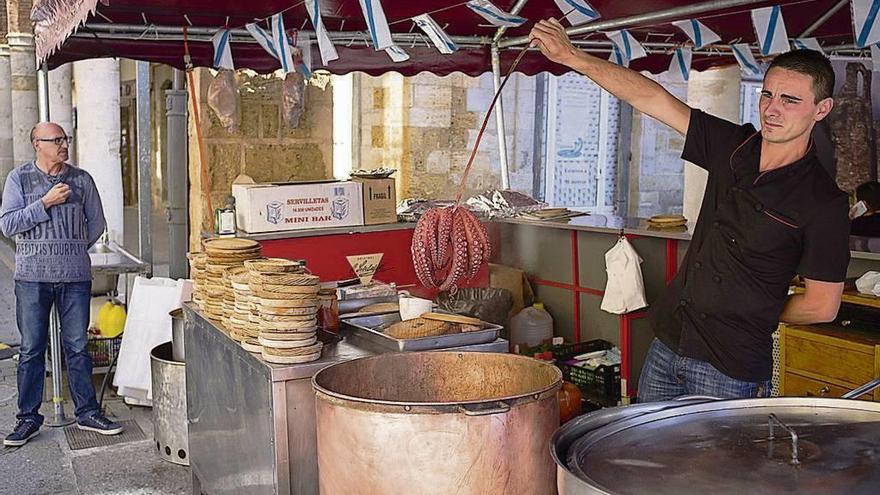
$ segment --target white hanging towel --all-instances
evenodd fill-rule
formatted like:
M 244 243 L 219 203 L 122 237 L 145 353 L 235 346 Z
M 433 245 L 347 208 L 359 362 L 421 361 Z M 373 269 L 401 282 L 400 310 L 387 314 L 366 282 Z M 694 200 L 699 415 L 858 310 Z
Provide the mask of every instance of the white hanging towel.
M 880 42 L 880 23 L 878 23 L 878 13 L 880 13 L 880 0 L 851 0 L 851 6 L 852 14 L 851 16 L 853 24 L 855 37 L 855 43 L 857 47 L 862 48 Z
M 601 17 L 599 13 L 589 3 L 584 0 L 554 0 L 558 7 L 572 26 L 583 24 L 592 21 Z
M 790 47 L 784 22 L 782 15 L 780 6 L 775 6 L 751 10 L 751 15 L 761 54 L 767 56 L 767 55 L 783 53 L 789 51 Z
M 517 27 L 523 24 L 528 20 L 519 16 L 511 14 L 502 10 L 487 0 L 471 0 L 465 5 L 473 11 L 495 26 Z
M 393 45 L 392 37 L 386 17 L 380 0 L 359 0 L 366 24 L 372 40 L 375 50 L 385 50 Z
M 824 54 L 824 52 L 821 46 L 816 38 L 799 38 L 792 40 L 793 49 L 807 49 L 817 51 Z
M 692 49 L 688 47 L 676 48 L 672 58 L 668 71 L 673 79 L 683 82 L 688 82 L 692 58 Z
M 645 57 L 647 54 L 642 45 L 638 42 L 634 36 L 624 29 L 624 30 L 615 31 L 606 33 L 607 38 L 616 46 L 627 65 L 630 61 Z
M 321 16 L 319 0 L 306 0 L 305 4 L 316 35 L 323 66 L 326 65 L 331 61 L 338 59 L 338 55 L 333 44 L 328 35 Z
M 397 45 L 393 45 L 385 49 L 386 54 L 391 58 L 393 62 L 398 63 L 406 61 L 410 59 L 410 57 L 408 53 Z
M 695 48 L 700 48 L 717 42 L 721 40 L 720 36 L 702 23 L 695 19 L 686 20 L 673 22 L 672 24 L 682 30 L 694 44 Z
M 736 59 L 741 67 L 741 69 L 752 75 L 758 75 L 762 72 L 753 54 L 749 45 L 745 43 L 738 44 L 732 44 L 730 46 Z
M 212 41 L 214 49 L 213 67 L 219 69 L 224 69 L 235 70 L 231 49 L 230 42 L 231 33 L 229 29 L 221 29 L 213 36 Z
M 113 382 L 118 389 L 117 394 L 140 401 L 150 401 L 152 397 L 151 384 L 151 366 L 150 353 L 154 347 L 171 339 L 171 319 L 169 312 L 180 307 L 182 301 L 188 300 L 191 293 L 191 281 L 157 277 L 149 279 L 137 276 L 134 283 L 129 303 L 122 341 L 120 347 L 117 367 Z
M 621 237 L 615 245 L 605 253 L 607 284 L 600 308 L 604 311 L 615 314 L 625 314 L 646 307 L 647 305 L 642 274 L 640 266 L 642 260 L 636 251 L 625 237 Z

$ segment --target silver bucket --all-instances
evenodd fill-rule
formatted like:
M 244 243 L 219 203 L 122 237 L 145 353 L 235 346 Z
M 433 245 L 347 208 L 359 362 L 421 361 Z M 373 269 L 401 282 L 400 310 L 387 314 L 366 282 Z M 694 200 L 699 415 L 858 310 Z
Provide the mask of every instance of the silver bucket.
M 185 324 L 182 308 L 178 308 L 170 312 L 172 324 L 172 356 L 174 361 L 185 362 L 184 334 Z
M 150 355 L 151 359 L 152 402 L 154 433 L 154 440 L 161 459 L 180 465 L 190 465 L 189 457 L 186 394 L 185 363 L 172 360 L 172 342 L 166 342 L 153 348 Z

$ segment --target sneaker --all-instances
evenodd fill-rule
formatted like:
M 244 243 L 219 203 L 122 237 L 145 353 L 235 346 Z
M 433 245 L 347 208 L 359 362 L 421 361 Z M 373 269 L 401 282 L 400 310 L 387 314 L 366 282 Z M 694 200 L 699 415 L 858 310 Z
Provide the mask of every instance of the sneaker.
M 96 412 L 76 422 L 79 429 L 83 430 L 96 432 L 103 435 L 115 435 L 120 433 L 124 430 L 122 426 L 110 420 L 100 413 Z
M 11 447 L 18 447 L 25 444 L 39 433 L 40 425 L 32 420 L 22 419 L 17 422 L 13 432 L 6 436 L 4 440 L 4 445 Z

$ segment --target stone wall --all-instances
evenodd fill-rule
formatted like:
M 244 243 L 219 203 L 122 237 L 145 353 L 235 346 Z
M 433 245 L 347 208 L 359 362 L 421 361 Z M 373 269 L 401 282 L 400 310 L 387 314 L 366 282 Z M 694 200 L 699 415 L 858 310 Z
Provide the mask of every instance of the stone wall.
M 398 197 L 454 198 L 483 118 L 494 95 L 490 73 L 476 78 L 454 73 L 443 78 L 426 72 L 406 79 L 394 72 L 378 77 L 361 76 L 357 80 L 359 98 L 354 111 L 359 113 L 360 131 L 354 140 L 359 142 L 354 166 L 367 169 L 384 166 L 398 169 Z M 506 86 L 504 98 L 511 187 L 532 194 L 532 148 L 534 113 L 534 79 L 517 74 Z M 501 181 L 495 120 L 493 115 L 489 123 L 467 182 L 466 195 L 489 188 L 500 188 Z
M 219 125 L 219 121 L 207 105 L 207 87 L 213 77 L 208 69 L 199 69 L 194 75 L 196 88 L 200 97 L 199 103 L 208 174 L 211 186 L 209 193 L 215 208 L 222 205 L 231 191 L 231 184 L 239 174 L 246 174 L 257 182 L 274 182 L 324 179 L 332 176 L 332 91 L 329 85 L 324 89 L 309 85 L 306 91 L 306 109 L 301 118 L 299 128 L 289 129 L 282 121 L 280 104 L 282 80 L 274 75 L 264 76 L 242 71 L 237 73 L 240 90 L 240 119 L 237 131 L 231 133 Z M 208 211 L 205 188 L 200 167 L 199 150 L 192 107 L 190 103 L 189 136 L 189 157 L 191 246 L 196 246 L 200 232 L 209 230 L 212 212 Z

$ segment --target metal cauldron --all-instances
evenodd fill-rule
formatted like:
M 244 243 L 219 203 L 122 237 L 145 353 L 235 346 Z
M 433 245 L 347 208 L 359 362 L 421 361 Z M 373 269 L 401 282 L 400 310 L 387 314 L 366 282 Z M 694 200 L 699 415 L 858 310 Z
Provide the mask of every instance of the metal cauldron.
M 186 374 L 185 363 L 172 359 L 172 342 L 166 342 L 153 348 L 150 354 L 151 362 L 152 407 L 155 444 L 160 458 L 173 463 L 184 465 L 190 465 L 189 456 L 186 390 Z
M 385 495 L 418 493 L 425 495 L 490 495 L 494 494 L 545 495 L 555 493 L 555 473 L 552 459 L 547 454 L 547 446 L 558 423 L 557 391 L 561 385 L 561 372 L 550 364 L 521 356 L 493 353 L 413 352 L 387 354 L 350 361 L 328 367 L 316 374 L 313 383 L 317 397 L 317 433 L 320 491 L 322 495 Z
M 880 483 L 880 403 L 857 400 L 795 397 L 725 400 L 702 397 L 686 397 L 680 400 L 606 409 L 570 421 L 552 436 L 551 452 L 557 465 L 558 487 L 560 495 L 633 494 L 649 492 L 653 494 L 730 493 L 768 494 L 791 493 L 816 495 L 830 493 L 875 494 Z
M 185 322 L 182 308 L 178 308 L 170 312 L 172 331 L 172 356 L 175 361 L 185 362 L 185 343 L 184 345 Z

